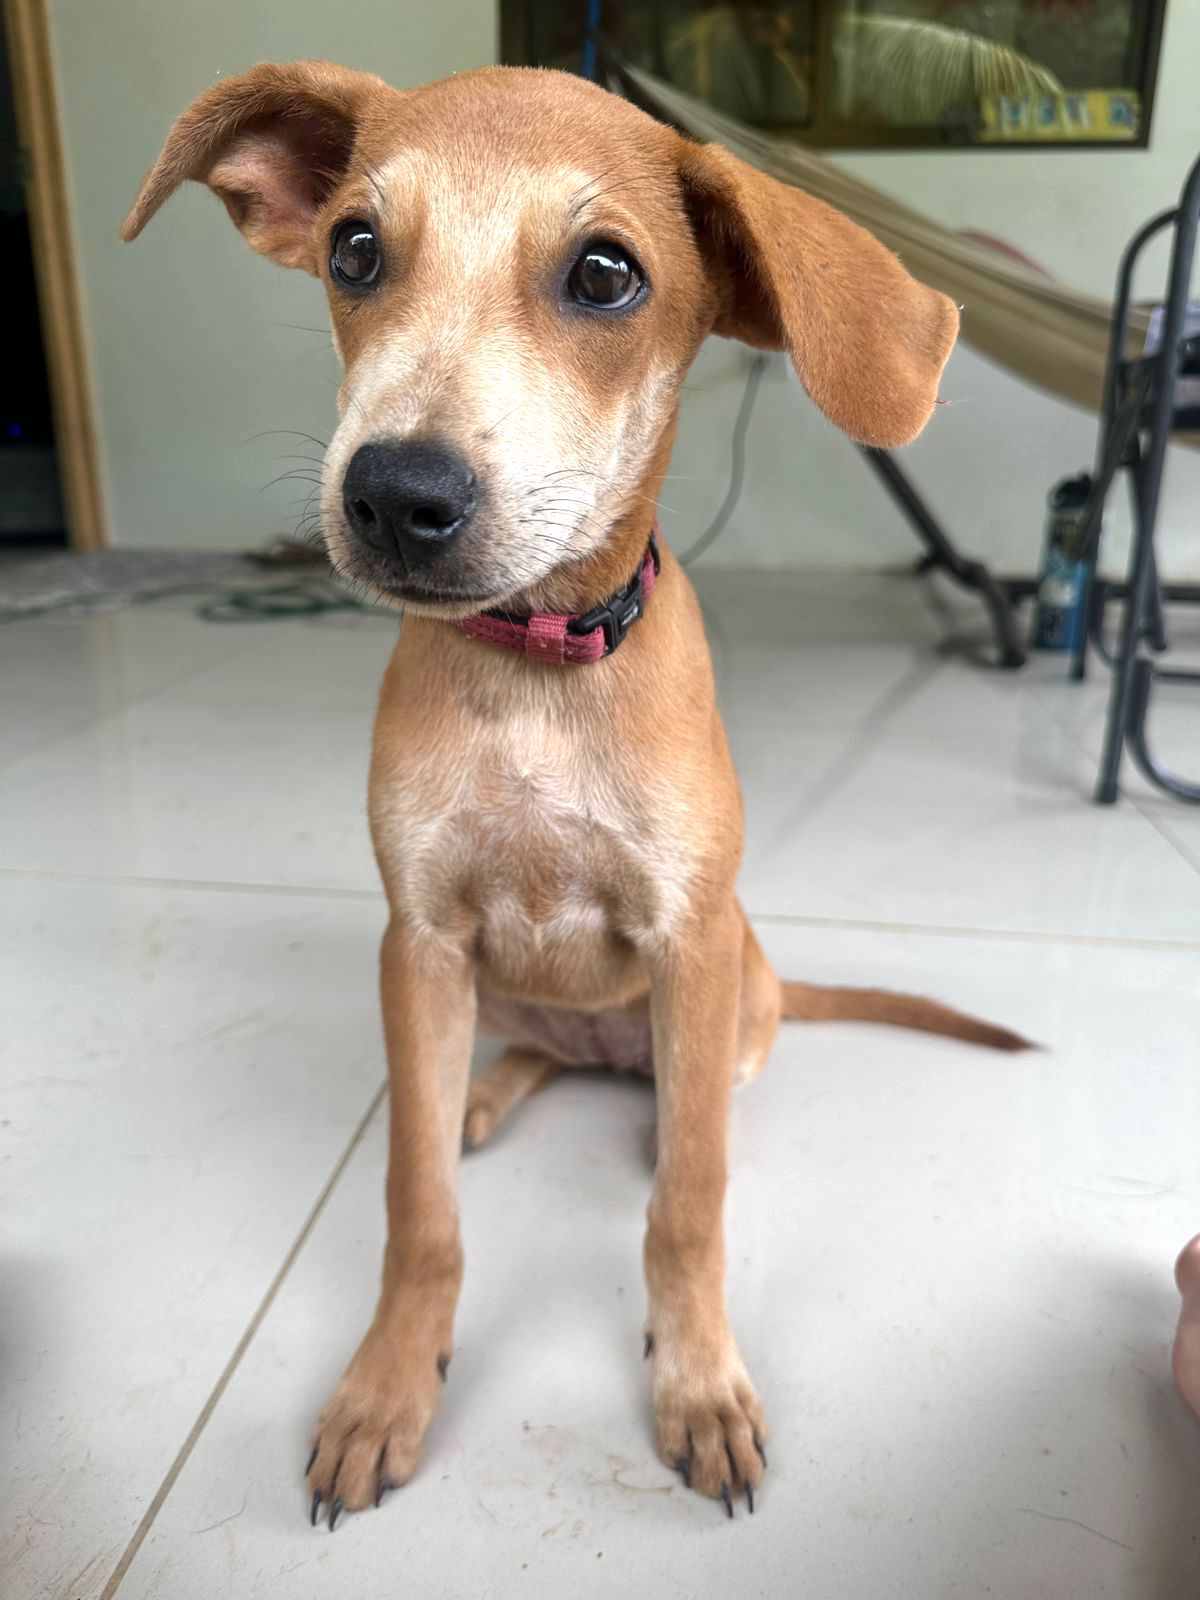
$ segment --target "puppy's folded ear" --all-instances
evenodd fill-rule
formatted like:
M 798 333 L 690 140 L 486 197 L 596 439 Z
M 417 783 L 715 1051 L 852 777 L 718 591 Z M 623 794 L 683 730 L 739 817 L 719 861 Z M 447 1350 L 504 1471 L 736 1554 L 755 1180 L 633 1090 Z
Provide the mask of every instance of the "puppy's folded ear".
M 913 279 L 894 255 L 866 231 L 823 202 L 767 176 L 719 146 L 681 143 L 680 167 L 685 197 L 706 255 L 718 275 L 721 300 L 713 331 L 764 349 L 787 349 L 810 397 L 836 425 L 861 443 L 890 448 L 908 443 L 922 430 L 934 407 L 939 379 L 958 332 L 958 311 L 948 298 Z
M 177 120 L 120 230 L 123 240 L 133 240 L 168 197 L 187 179 L 203 182 L 220 197 L 235 224 L 253 248 L 281 264 L 318 272 L 319 245 L 312 235 L 313 221 L 349 164 L 360 122 L 371 99 L 395 93 L 377 77 L 321 62 L 302 62 L 286 65 L 259 65 L 244 75 L 224 80 L 199 97 Z

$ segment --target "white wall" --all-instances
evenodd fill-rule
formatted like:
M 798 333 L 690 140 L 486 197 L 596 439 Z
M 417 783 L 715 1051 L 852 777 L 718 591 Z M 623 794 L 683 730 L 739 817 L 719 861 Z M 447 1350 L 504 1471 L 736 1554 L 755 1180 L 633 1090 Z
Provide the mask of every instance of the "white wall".
M 116 227 L 173 116 L 207 83 L 261 60 L 327 55 L 406 85 L 494 59 L 495 19 L 491 0 L 446 0 L 401 8 L 392 0 L 293 0 L 282 6 L 263 0 L 105 0 L 102 27 L 90 0 L 56 0 L 51 9 L 87 318 L 97 381 L 102 453 L 114 538 L 123 543 L 250 547 L 288 529 L 309 486 L 268 481 L 296 464 L 276 458 L 309 449 L 303 440 L 254 436 L 270 429 L 298 429 L 325 438 L 332 426 L 335 373 L 321 289 L 304 275 L 275 268 L 246 249 L 212 196 L 189 184 L 131 248 L 117 243 Z M 1010 241 L 1063 280 L 1108 295 L 1120 247 L 1145 215 L 1172 202 L 1200 145 L 1200 107 L 1193 68 L 1200 57 L 1200 3 L 1174 0 L 1168 7 L 1151 149 L 1125 152 L 924 152 L 844 156 L 846 166 L 952 227 L 981 229 Z M 1045 491 L 1057 477 L 1091 462 L 1095 419 L 1035 393 L 961 348 L 947 371 L 944 405 L 904 463 L 964 546 L 1006 570 L 1029 569 L 1037 559 Z M 727 563 L 875 566 L 912 557 L 912 538 L 850 445 L 810 405 L 777 357 L 762 388 L 750 438 L 748 484 L 731 526 L 706 559 Z M 664 496 L 664 529 L 679 547 L 703 528 L 725 491 L 730 433 L 746 369 L 740 348 L 713 340 L 689 382 L 680 439 Z M 1165 511 L 1166 567 L 1173 572 L 1200 570 L 1200 454 L 1174 449 L 1169 466 Z
M 264 484 L 294 464 L 276 457 L 309 448 L 302 439 L 252 437 L 267 429 L 299 429 L 327 439 L 333 417 L 336 374 L 322 289 L 308 275 L 276 267 L 248 250 L 212 195 L 189 183 L 132 247 L 118 243 L 119 224 L 174 117 L 211 82 L 264 60 L 324 57 L 372 71 L 403 87 L 495 58 L 495 15 L 492 0 L 442 0 L 408 5 L 391 0 L 75 0 L 54 0 L 50 8 L 86 317 L 97 392 L 102 460 L 113 540 L 120 543 L 254 547 L 289 527 L 307 483 Z

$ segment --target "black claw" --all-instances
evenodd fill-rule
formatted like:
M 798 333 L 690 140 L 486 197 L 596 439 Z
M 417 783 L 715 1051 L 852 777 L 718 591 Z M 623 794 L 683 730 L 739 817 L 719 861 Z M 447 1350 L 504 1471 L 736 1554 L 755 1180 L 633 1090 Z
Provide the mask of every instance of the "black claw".
M 319 1441 L 312 1449 L 311 1453 L 306 1465 L 305 1472 L 306 1477 L 311 1470 L 317 1458 L 319 1451 Z
M 338 1497 L 331 1504 L 328 1526 L 330 1532 L 334 1531 L 337 1520 L 343 1508 L 344 1503 L 342 1497 Z
M 681 1476 L 686 1487 L 691 1488 L 691 1476 L 690 1461 L 685 1457 L 681 1457 L 676 1460 L 675 1465 L 675 1469 Z
M 760 1457 L 764 1470 L 767 1466 L 767 1459 L 766 1454 L 761 1443 L 756 1438 L 755 1443 L 755 1448 Z
M 323 1496 L 319 1490 L 313 1494 L 311 1505 L 310 1524 L 314 1528 L 317 1524 L 318 1515 Z
M 734 1515 L 731 1493 L 728 1484 L 722 1482 L 720 1492 L 720 1496 L 727 1510 L 728 1517 L 732 1519 Z
M 376 1510 L 381 1504 L 385 1494 L 396 1487 L 395 1482 L 388 1477 L 382 1475 L 378 1482 L 375 1503 Z
M 451 1357 L 446 1354 L 438 1355 L 437 1362 L 437 1366 L 440 1377 L 443 1383 L 447 1380 L 449 1366 Z
M 646 1332 L 644 1340 L 644 1359 L 648 1359 L 654 1348 L 654 1337 L 652 1333 Z
M 752 1516 L 755 1510 L 754 1499 L 753 1485 L 747 1482 L 746 1487 L 746 1498 L 749 1512 Z

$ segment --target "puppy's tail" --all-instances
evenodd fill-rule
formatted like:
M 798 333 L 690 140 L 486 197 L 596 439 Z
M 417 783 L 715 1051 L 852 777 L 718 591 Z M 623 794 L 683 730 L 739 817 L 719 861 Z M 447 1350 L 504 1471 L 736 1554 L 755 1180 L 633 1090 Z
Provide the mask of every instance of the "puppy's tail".
M 1031 1042 L 1016 1033 L 925 998 L 877 989 L 817 986 L 796 982 L 781 982 L 783 1019 L 805 1021 L 861 1021 L 886 1024 L 958 1039 L 1001 1051 L 1018 1052 L 1036 1047 Z

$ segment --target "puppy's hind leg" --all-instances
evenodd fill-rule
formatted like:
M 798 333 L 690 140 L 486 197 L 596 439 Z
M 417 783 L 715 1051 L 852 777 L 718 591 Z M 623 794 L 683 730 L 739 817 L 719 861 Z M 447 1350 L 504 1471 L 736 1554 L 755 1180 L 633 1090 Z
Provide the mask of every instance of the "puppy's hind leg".
M 781 984 L 762 950 L 743 911 L 743 948 L 736 1051 L 733 1082 L 735 1087 L 741 1087 L 755 1078 L 765 1065 L 778 1030 L 781 1013 Z
M 510 1046 L 494 1065 L 470 1084 L 467 1095 L 462 1140 L 464 1152 L 475 1149 L 487 1140 L 520 1102 L 549 1083 L 560 1069 L 558 1063 L 539 1051 Z

